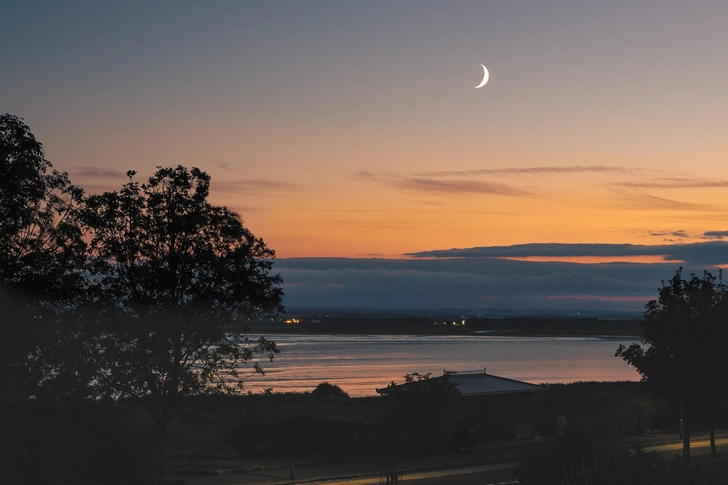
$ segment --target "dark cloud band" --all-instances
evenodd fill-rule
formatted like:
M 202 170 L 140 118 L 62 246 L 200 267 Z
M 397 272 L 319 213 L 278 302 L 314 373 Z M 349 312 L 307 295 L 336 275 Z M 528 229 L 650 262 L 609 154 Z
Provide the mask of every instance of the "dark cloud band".
M 582 244 L 540 243 L 505 246 L 495 246 L 427 251 L 408 253 L 407 256 L 418 258 L 482 258 L 547 257 L 578 257 L 663 256 L 666 261 L 676 261 L 692 264 L 716 266 L 728 263 L 728 241 L 712 241 L 686 244 L 644 245 L 622 244 Z

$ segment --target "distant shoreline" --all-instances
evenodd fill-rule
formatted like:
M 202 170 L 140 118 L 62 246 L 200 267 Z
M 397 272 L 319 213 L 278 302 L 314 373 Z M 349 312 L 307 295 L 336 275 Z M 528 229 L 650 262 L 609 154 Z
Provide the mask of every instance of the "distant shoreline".
M 472 318 L 468 319 L 435 317 L 436 318 L 410 317 L 386 318 L 338 317 L 301 318 L 296 319 L 292 317 L 285 320 L 251 322 L 249 332 L 258 334 L 345 335 L 411 335 L 446 336 L 463 335 L 489 337 L 593 337 L 617 340 L 621 339 L 640 338 L 641 328 L 639 319 L 611 320 L 604 320 L 596 318 L 566 318 L 528 317 L 495 319 L 487 318 Z

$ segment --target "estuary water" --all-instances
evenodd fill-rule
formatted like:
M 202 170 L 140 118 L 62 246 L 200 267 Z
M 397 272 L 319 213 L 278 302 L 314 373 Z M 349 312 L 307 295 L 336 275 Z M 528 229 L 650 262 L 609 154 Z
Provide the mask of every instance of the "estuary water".
M 282 351 L 272 362 L 261 361 L 265 374 L 245 378 L 245 389 L 258 393 L 270 387 L 274 392 L 310 391 L 319 383 L 325 381 L 338 385 L 352 396 L 376 395 L 376 388 L 384 387 L 392 381 L 401 383 L 405 374 L 417 372 L 421 374 L 430 372 L 434 376 L 442 375 L 444 370 L 465 371 L 477 371 L 486 367 L 489 374 L 535 383 L 565 383 L 579 381 L 600 381 L 639 380 L 640 376 L 632 367 L 614 355 L 618 345 L 635 342 L 635 337 L 526 337 L 475 335 L 462 336 L 338 335 L 270 335 Z

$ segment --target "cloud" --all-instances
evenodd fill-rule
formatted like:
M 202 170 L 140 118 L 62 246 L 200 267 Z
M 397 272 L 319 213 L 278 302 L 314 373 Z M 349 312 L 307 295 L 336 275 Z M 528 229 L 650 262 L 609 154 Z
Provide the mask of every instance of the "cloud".
M 412 228 L 421 227 L 422 223 L 411 219 L 403 218 L 401 219 L 375 219 L 371 220 L 349 219 L 332 219 L 324 221 L 324 224 L 328 226 L 339 227 L 374 229 L 381 229 L 397 231 L 406 228 Z
M 328 258 L 293 258 L 277 260 L 275 267 L 286 281 L 284 304 L 290 307 L 307 306 L 378 308 L 451 308 L 578 309 L 590 309 L 643 311 L 645 302 L 656 297 L 661 280 L 665 280 L 674 274 L 677 264 L 587 264 L 530 262 L 480 258 L 470 259 L 407 260 Z
M 239 172 L 242 170 L 232 167 L 228 162 L 224 162 L 220 161 L 219 162 L 215 162 L 215 167 L 219 169 L 233 171 Z
M 723 238 L 728 237 L 728 231 L 707 231 L 703 233 L 703 237 L 706 238 Z
M 686 244 L 643 245 L 623 244 L 575 244 L 553 243 L 538 243 L 507 246 L 491 246 L 416 252 L 405 254 L 415 258 L 482 258 L 547 257 L 610 257 L 663 256 L 666 261 L 681 261 L 687 264 L 706 265 L 713 266 L 728 264 L 728 242 L 722 241 L 711 241 Z
M 683 230 L 679 230 L 675 231 L 649 231 L 649 235 L 653 237 L 665 237 L 670 236 L 680 238 L 687 238 L 694 237 Z
M 530 175 L 563 174 L 598 173 L 612 173 L 627 174 L 642 173 L 646 170 L 639 168 L 633 168 L 618 166 L 609 166 L 599 165 L 593 166 L 573 165 L 571 166 L 552 166 L 540 167 L 506 168 L 465 170 L 437 171 L 420 173 L 414 175 L 418 177 L 440 177 L 463 176 L 500 175 Z
M 227 181 L 218 181 L 212 180 L 210 189 L 217 193 L 230 193 L 234 194 L 243 193 L 252 193 L 256 194 L 275 193 L 279 194 L 284 193 L 298 192 L 304 190 L 303 186 L 289 182 L 263 179 L 251 179 L 247 180 Z
M 728 181 L 724 180 L 716 180 L 692 178 L 669 178 L 658 178 L 646 181 L 631 181 L 614 183 L 609 185 L 632 188 L 663 188 L 670 189 L 693 188 L 719 188 L 728 187 Z
M 624 200 L 620 207 L 632 210 L 640 209 L 663 210 L 700 211 L 707 212 L 714 212 L 723 211 L 726 209 L 716 206 L 682 201 L 660 197 L 638 191 L 626 189 L 615 185 L 609 185 L 609 190 L 621 196 Z
M 116 178 L 121 179 L 125 182 L 128 180 L 124 171 L 102 167 L 90 166 L 76 166 L 74 169 L 74 175 L 83 178 Z
M 394 188 L 432 195 L 457 195 L 488 194 L 512 196 L 533 196 L 536 195 L 508 184 L 471 180 L 451 180 L 445 181 L 427 177 L 377 174 L 361 170 L 354 175 L 358 178 Z

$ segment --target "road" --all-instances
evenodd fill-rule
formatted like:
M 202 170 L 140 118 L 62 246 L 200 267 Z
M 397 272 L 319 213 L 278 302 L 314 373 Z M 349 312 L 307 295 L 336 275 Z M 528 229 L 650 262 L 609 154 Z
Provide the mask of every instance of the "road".
M 466 466 L 428 471 L 416 471 L 399 474 L 399 484 L 440 485 L 505 484 L 510 483 L 513 472 L 519 462 L 514 461 L 506 463 Z M 288 480 L 283 470 L 272 470 L 255 473 L 235 474 L 216 477 L 186 477 L 186 483 L 193 485 L 201 484 L 232 485 L 252 485 L 296 483 Z M 297 472 L 296 477 L 298 483 L 336 485 L 373 485 L 386 484 L 386 475 L 364 477 L 338 478 L 327 478 L 315 479 L 304 473 Z
M 654 451 L 663 454 L 677 454 L 682 455 L 682 442 L 674 442 L 672 443 L 645 446 L 644 450 L 649 452 Z M 698 441 L 691 441 L 691 457 L 696 458 L 702 456 L 709 456 L 711 452 L 710 449 L 710 440 L 700 440 Z M 719 454 L 723 455 L 728 452 L 728 437 L 722 437 L 715 440 L 717 449 Z
M 441 470 L 406 473 L 399 476 L 399 484 L 432 485 L 448 485 L 499 484 L 518 483 L 510 481 L 514 470 L 519 462 L 509 462 L 500 464 L 463 467 Z M 355 479 L 312 482 L 317 484 L 338 485 L 373 485 L 386 484 L 386 477 L 368 477 Z

